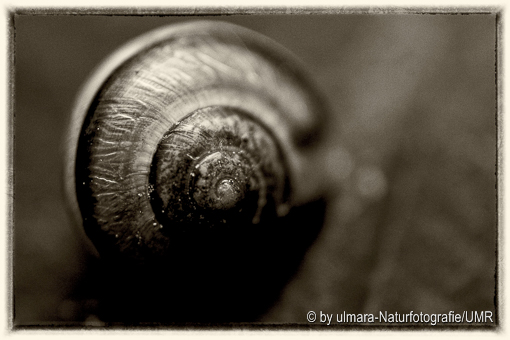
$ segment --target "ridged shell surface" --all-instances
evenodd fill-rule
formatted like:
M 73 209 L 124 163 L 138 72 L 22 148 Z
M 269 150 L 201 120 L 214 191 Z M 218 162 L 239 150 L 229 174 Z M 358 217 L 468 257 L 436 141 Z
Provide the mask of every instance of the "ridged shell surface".
M 318 96 L 293 57 L 273 42 L 238 26 L 216 22 L 189 24 L 158 30 L 124 48 L 129 54 L 113 70 L 93 93 L 85 109 L 83 98 L 74 113 L 82 118 L 77 140 L 76 154 L 70 156 L 75 162 L 74 172 L 76 197 L 86 232 L 101 254 L 145 260 L 165 255 L 180 233 L 209 232 L 219 229 L 250 228 L 286 214 L 296 200 L 293 196 L 299 183 L 303 158 L 300 148 L 316 130 L 322 107 Z

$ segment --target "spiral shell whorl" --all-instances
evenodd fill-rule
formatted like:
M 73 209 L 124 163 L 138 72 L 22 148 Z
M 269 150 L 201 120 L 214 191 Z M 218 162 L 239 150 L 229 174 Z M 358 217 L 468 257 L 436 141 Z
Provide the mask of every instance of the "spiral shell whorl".
M 168 132 L 161 142 L 155 156 L 155 168 L 153 172 L 155 194 L 163 210 L 158 214 L 158 208 L 154 209 L 157 215 L 165 215 L 168 221 L 186 221 L 187 226 L 192 221 L 212 227 L 218 223 L 227 224 L 232 218 L 240 224 L 258 223 L 269 198 L 272 202 L 267 205 L 281 211 L 285 203 L 284 192 L 286 185 L 286 172 L 283 156 L 274 141 L 273 137 L 254 120 L 238 111 L 226 108 L 210 107 L 193 112 Z M 205 217 L 210 215 L 211 211 L 216 211 L 216 220 Z
M 204 214 L 193 215 L 189 208 L 203 212 L 210 208 L 216 212 L 203 223 L 212 226 L 229 220 L 223 212 L 234 209 L 242 216 L 234 218 L 235 222 L 257 222 L 265 215 L 278 215 L 286 211 L 293 170 L 300 162 L 296 145 L 304 130 L 310 130 L 314 123 L 311 113 L 315 99 L 296 77 L 292 64 L 286 64 L 284 58 L 266 50 L 242 30 L 236 33 L 216 23 L 211 30 L 198 30 L 187 27 L 135 55 L 117 69 L 103 86 L 90 107 L 82 130 L 76 158 L 76 189 L 86 231 L 101 252 L 122 253 L 135 259 L 165 254 L 171 242 L 170 228 L 173 222 L 197 225 Z M 221 131 L 208 143 L 206 139 L 185 150 L 185 139 L 190 136 L 203 137 L 213 131 Z M 219 170 L 206 169 L 222 164 Z M 246 206 L 240 202 L 257 201 Z M 251 137 L 233 137 L 238 133 Z

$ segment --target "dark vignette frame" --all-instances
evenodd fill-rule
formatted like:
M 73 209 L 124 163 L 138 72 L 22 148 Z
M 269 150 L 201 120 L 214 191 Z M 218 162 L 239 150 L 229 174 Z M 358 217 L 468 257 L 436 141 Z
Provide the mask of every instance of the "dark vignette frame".
M 316 324 L 279 324 L 245 323 L 205 324 L 188 323 L 159 325 L 149 324 L 106 324 L 107 329 L 138 330 L 291 330 L 337 331 L 341 330 L 360 331 L 395 331 L 429 331 L 436 330 L 447 331 L 460 330 L 502 332 L 502 320 L 501 315 L 504 311 L 504 295 L 502 291 L 504 270 L 502 257 L 504 252 L 502 248 L 504 236 L 503 226 L 504 222 L 503 161 L 503 88 L 504 68 L 502 64 L 503 56 L 503 9 L 499 7 L 430 7 L 424 8 L 412 7 L 325 7 L 292 6 L 288 7 L 152 7 L 145 8 L 115 7 L 96 8 L 78 7 L 61 8 L 57 7 L 33 8 L 7 8 L 7 39 L 8 83 L 6 124 L 8 128 L 7 157 L 8 170 L 7 175 L 7 188 L 8 198 L 6 235 L 8 242 L 7 252 L 8 256 L 7 269 L 7 311 L 9 332 L 18 332 L 28 330 L 98 330 L 98 327 L 68 324 L 64 325 L 48 324 L 37 326 L 14 326 L 13 257 L 14 201 L 14 185 L 15 179 L 13 165 L 15 112 L 14 108 L 15 98 L 14 84 L 16 44 L 15 17 L 20 15 L 37 16 L 58 16 L 62 15 L 79 16 L 95 15 L 105 16 L 214 16 L 287 14 L 327 15 L 344 14 L 388 14 L 445 15 L 496 14 L 496 43 L 495 47 L 496 55 L 495 71 L 496 77 L 495 87 L 496 91 L 496 132 L 497 136 L 496 155 L 496 193 L 497 197 L 496 218 L 497 223 L 496 270 L 495 274 L 496 292 L 495 305 L 496 309 L 495 326 L 446 326 L 378 325 L 371 326 L 347 325 L 327 326 Z

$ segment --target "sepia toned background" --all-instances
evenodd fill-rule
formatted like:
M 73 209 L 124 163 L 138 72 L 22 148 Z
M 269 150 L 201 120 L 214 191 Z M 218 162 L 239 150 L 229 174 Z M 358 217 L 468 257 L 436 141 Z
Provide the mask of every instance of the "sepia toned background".
M 239 24 L 271 37 L 302 59 L 327 97 L 331 112 L 327 119 L 322 152 L 327 160 L 322 170 L 331 183 L 326 194 L 328 203 L 323 229 L 307 254 L 301 267 L 274 306 L 260 321 L 271 323 L 306 323 L 306 313 L 311 310 L 332 313 L 376 313 L 383 311 L 438 313 L 453 311 L 495 311 L 497 211 L 496 180 L 497 161 L 496 25 L 496 15 L 388 15 L 299 15 L 187 17 L 58 15 L 54 16 L 18 15 L 14 16 L 14 240 L 14 308 L 16 325 L 41 325 L 51 323 L 101 323 L 97 316 L 98 262 L 87 250 L 78 236 L 63 195 L 63 138 L 74 98 L 80 86 L 98 63 L 129 39 L 163 25 L 198 19 L 221 20 Z

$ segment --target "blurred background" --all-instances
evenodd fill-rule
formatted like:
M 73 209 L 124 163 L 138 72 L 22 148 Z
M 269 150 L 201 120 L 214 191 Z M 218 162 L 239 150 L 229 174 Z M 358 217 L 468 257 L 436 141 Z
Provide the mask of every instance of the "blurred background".
M 424 312 L 433 313 L 486 310 L 495 312 L 497 211 L 496 182 L 496 15 L 338 15 L 265 15 L 205 17 L 151 16 L 15 15 L 14 20 L 15 37 L 14 138 L 14 308 L 16 325 L 40 325 L 56 323 L 77 323 L 100 324 L 96 311 L 98 304 L 94 281 L 98 280 L 97 260 L 86 251 L 68 212 L 63 192 L 63 139 L 74 98 L 83 82 L 98 63 L 129 39 L 163 25 L 197 19 L 221 20 L 239 24 L 269 36 L 295 53 L 307 66 L 327 98 L 331 111 L 324 136 L 325 175 L 331 183 L 323 229 L 305 257 L 301 267 L 274 306 L 260 321 L 270 323 L 306 323 L 306 313 L 311 310 L 332 313 Z

